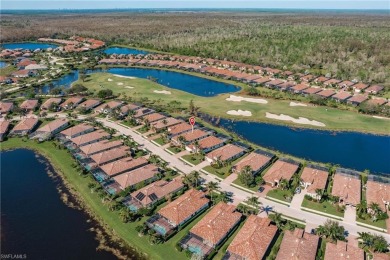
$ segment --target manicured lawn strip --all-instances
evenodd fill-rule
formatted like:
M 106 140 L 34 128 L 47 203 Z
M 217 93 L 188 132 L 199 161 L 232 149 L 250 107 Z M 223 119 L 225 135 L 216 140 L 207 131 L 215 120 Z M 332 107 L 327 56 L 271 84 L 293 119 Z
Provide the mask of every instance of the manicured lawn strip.
M 314 210 L 322 212 L 327 214 L 334 215 L 338 217 L 344 217 L 344 213 L 340 212 L 336 210 L 336 206 L 331 203 L 327 201 L 325 201 L 321 203 L 310 201 L 305 198 L 303 201 L 301 206 L 304 207 Z M 325 208 L 323 207 L 326 206 Z
M 98 82 L 106 88 L 112 89 L 114 93 L 119 95 L 125 92 L 127 96 L 132 96 L 134 101 L 142 98 L 147 98 L 150 100 L 161 100 L 161 106 L 170 102 L 180 100 L 182 107 L 188 107 L 190 100 L 193 100 L 196 106 L 200 107 L 200 110 L 211 115 L 234 119 L 242 119 L 239 117 L 226 114 L 227 110 L 248 110 L 252 112 L 252 117 L 245 118 L 245 120 L 267 122 L 275 124 L 286 124 L 286 122 L 270 119 L 265 116 L 266 112 L 277 114 L 285 114 L 288 110 L 288 115 L 295 118 L 304 117 L 322 122 L 327 126 L 320 129 L 337 130 L 347 130 L 387 134 L 390 130 L 390 123 L 386 120 L 375 118 L 371 116 L 357 113 L 357 112 L 327 107 L 318 106 L 296 107 L 289 107 L 290 100 L 281 100 L 267 99 L 269 104 L 260 105 L 256 103 L 244 102 L 229 102 L 225 100 L 231 94 L 224 94 L 213 97 L 204 97 L 198 96 L 182 91 L 166 87 L 145 79 L 132 79 L 112 77 L 112 75 L 107 73 L 96 73 L 90 76 L 89 82 L 74 82 L 80 83 L 92 90 L 100 90 Z M 173 94 L 169 95 L 163 95 L 152 92 L 155 90 L 168 90 Z M 126 89 L 122 86 L 116 85 L 119 81 L 135 87 L 134 89 Z M 288 125 L 294 125 L 298 127 L 315 128 L 309 125 L 300 125 L 288 122 Z M 245 86 L 245 85 L 230 81 L 230 84 L 235 84 L 239 86 Z M 237 95 L 243 95 L 244 90 L 235 94 Z M 111 77 L 113 80 L 111 83 L 106 80 Z M 204 76 L 199 74 L 193 74 L 199 76 Z
M 198 154 L 190 154 L 182 156 L 182 158 L 194 165 L 197 165 L 202 162 L 204 157 L 202 155 Z
M 251 191 L 257 192 L 259 188 L 259 185 L 256 184 L 256 185 L 252 187 L 248 187 L 241 182 L 237 176 L 237 179 L 233 181 L 233 183 L 238 185 L 246 189 L 253 190 Z
M 164 138 L 160 137 L 152 140 L 160 145 L 163 145 L 167 143 L 168 142 L 165 142 Z
M 19 138 L 12 138 L 2 143 L 0 150 L 18 148 L 27 148 L 37 150 L 50 160 L 56 170 L 62 172 L 67 182 L 75 189 L 95 215 L 117 235 L 130 245 L 147 254 L 152 259 L 185 259 L 185 253 L 177 251 L 174 247 L 180 237 L 180 234 L 184 234 L 198 219 L 189 225 L 166 243 L 151 246 L 148 240 L 148 236 L 139 237 L 135 227 L 143 223 L 147 217 L 138 222 L 130 223 L 124 223 L 120 220 L 118 212 L 110 212 L 107 207 L 102 204 L 101 200 L 96 193 L 91 193 L 88 184 L 91 181 L 89 177 L 79 175 L 72 166 L 73 160 L 70 154 L 65 150 L 56 149 L 51 142 L 46 142 L 39 144 L 30 140 L 24 142 Z
M 292 202 L 290 201 L 289 201 L 283 196 L 287 196 L 289 193 L 289 191 L 288 190 L 274 189 L 275 190 L 270 190 L 267 194 L 268 197 L 271 197 L 279 200 L 284 201 L 288 203 Z
M 183 149 L 176 147 L 169 147 L 166 149 L 170 151 L 175 154 L 176 154 L 182 151 L 183 151 Z
M 358 217 L 357 217 L 356 221 L 359 222 L 369 225 L 380 228 L 385 229 L 387 229 L 386 220 L 379 220 L 375 222 L 374 222 L 370 220 L 365 220 Z
M 205 170 L 210 173 L 215 175 L 223 179 L 224 179 L 230 175 L 229 171 L 231 167 L 237 163 L 237 162 L 243 158 L 244 157 L 241 157 L 233 161 L 228 163 L 226 166 L 219 169 L 215 168 L 214 167 L 210 165 L 203 168 Z

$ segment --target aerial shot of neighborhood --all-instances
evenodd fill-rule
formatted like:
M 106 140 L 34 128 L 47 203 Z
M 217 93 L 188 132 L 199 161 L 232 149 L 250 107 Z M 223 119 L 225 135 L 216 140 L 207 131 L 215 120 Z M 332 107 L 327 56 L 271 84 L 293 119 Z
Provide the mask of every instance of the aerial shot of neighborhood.
M 390 260 L 390 1 L 255 0 L 245 1 L 180 1 L 86 0 L 82 1 L 2 0 L 0 12 L 0 121 L 1 259 L 58 259 L 215 260 Z

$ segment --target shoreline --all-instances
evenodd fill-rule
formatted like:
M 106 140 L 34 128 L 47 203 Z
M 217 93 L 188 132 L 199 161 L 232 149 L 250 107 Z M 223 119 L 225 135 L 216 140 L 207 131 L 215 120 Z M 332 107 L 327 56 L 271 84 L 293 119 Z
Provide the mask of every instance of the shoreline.
M 67 180 L 66 176 L 60 168 L 51 158 L 38 148 L 15 146 L 16 147 L 6 148 L 1 147 L 0 152 L 5 152 L 20 149 L 25 149 L 30 150 L 39 156 L 43 157 L 47 166 L 54 171 L 46 171 L 46 173 L 56 186 L 57 191 L 59 195 L 59 199 L 68 207 L 81 211 L 86 216 L 86 222 L 91 223 L 92 227 L 86 231 L 94 233 L 94 238 L 99 244 L 96 250 L 104 250 L 109 252 L 119 259 L 131 259 L 133 258 L 141 260 L 146 259 L 145 254 L 138 249 L 135 245 L 129 244 L 113 232 L 111 228 L 92 210 L 75 186 Z M 57 179 L 58 183 L 54 183 Z

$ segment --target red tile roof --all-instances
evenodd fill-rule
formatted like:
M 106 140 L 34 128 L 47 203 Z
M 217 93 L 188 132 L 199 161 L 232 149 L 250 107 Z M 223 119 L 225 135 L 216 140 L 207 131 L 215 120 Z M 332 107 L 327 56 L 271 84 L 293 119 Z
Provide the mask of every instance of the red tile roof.
M 13 107 L 13 103 L 11 102 L 0 102 L 0 114 L 7 113 L 11 111 Z
M 27 118 L 23 119 L 13 128 L 12 132 L 17 131 L 28 131 L 32 130 L 33 127 L 37 125 L 38 121 L 38 118 L 30 117 L 32 118 Z
M 281 160 L 277 160 L 265 174 L 263 177 L 264 181 L 271 183 L 274 183 L 275 181 L 279 181 L 282 179 L 290 180 L 295 172 L 297 171 L 299 166 L 295 164 L 287 162 Z
M 25 100 L 20 106 L 21 109 L 31 110 L 36 108 L 38 104 L 38 100 Z
M 127 158 L 120 159 L 102 166 L 100 168 L 109 176 L 113 176 L 126 171 L 130 171 L 142 166 L 143 166 L 149 163 L 148 162 L 144 157 L 140 157 L 136 159 L 134 159 L 130 157 L 125 157 Z
M 149 124 L 150 123 L 166 118 L 166 116 L 159 113 L 154 113 L 146 115 L 143 118 L 143 120 L 148 120 Z
M 86 131 L 93 131 L 91 130 L 95 128 L 94 127 L 90 125 L 83 123 L 74 126 L 62 131 L 61 134 L 72 137 L 72 136 L 77 135 Z
M 74 144 L 78 146 L 82 146 L 88 143 L 99 140 L 103 138 L 107 138 L 111 135 L 103 130 L 98 130 L 96 131 L 95 131 L 85 134 L 72 138 L 71 140 Z
M 78 104 L 82 102 L 81 101 L 84 99 L 81 97 L 73 97 L 69 98 L 60 105 L 60 107 L 64 108 L 68 108 L 66 107 L 71 103 L 73 103 L 73 107 L 74 107 Z
M 211 158 L 209 159 L 215 160 L 220 159 L 218 160 L 224 161 L 228 160 L 240 153 L 244 152 L 244 149 L 241 147 L 232 144 L 228 144 L 226 145 L 221 147 L 207 154 L 206 157 Z
M 348 203 L 355 205 L 359 203 L 360 203 L 361 195 L 361 180 L 352 176 L 336 173 L 334 177 L 332 191 L 331 195 L 332 194 L 333 196 L 337 196 L 345 202 Z
M 348 99 L 348 102 L 358 103 L 359 104 L 363 102 L 368 99 L 368 96 L 364 95 L 354 95 L 354 96 Z
M 130 154 L 129 147 L 125 146 L 121 146 L 99 153 L 95 154 L 90 157 L 97 165 L 101 165 L 112 161 L 116 159 L 122 158 Z
M 199 147 L 200 150 L 211 148 L 221 144 L 225 142 L 224 141 L 214 136 L 209 136 L 207 137 L 202 139 L 198 141 Z M 196 147 L 194 146 L 196 145 L 192 144 L 188 146 L 192 149 Z
M 173 135 L 180 134 L 184 132 L 188 131 L 192 129 L 192 126 L 187 123 L 183 122 L 183 123 L 178 124 L 174 126 L 172 126 L 168 128 L 169 133 Z
M 345 260 L 349 259 L 350 260 L 354 259 L 358 260 L 359 259 L 363 260 L 364 258 L 364 250 L 357 247 L 352 246 L 346 242 L 342 241 L 337 241 L 337 244 L 329 243 L 326 244 L 326 247 L 324 260 Z
M 390 183 L 385 183 L 369 180 L 367 181 L 366 190 L 366 194 L 367 204 L 376 203 L 380 206 L 383 211 L 386 212 L 386 210 L 385 203 L 390 204 Z
M 246 166 L 250 166 L 251 170 L 255 172 L 259 171 L 259 170 L 270 162 L 272 158 L 268 156 L 254 152 L 250 154 L 233 166 L 233 169 L 237 172 L 241 172 L 245 167 Z
M 186 141 L 189 142 L 195 141 L 197 139 L 202 139 L 200 138 L 205 137 L 209 134 L 199 129 L 194 129 L 193 133 L 192 131 L 181 134 L 178 136 L 173 137 L 174 140 L 178 140 L 179 136 L 183 136 Z
M 323 90 L 320 88 L 309 87 L 309 88 L 303 90 L 302 92 L 306 94 L 314 94 L 319 92 Z
M 80 150 L 86 155 L 97 153 L 104 150 L 108 150 L 112 148 L 117 147 L 123 144 L 122 141 L 118 140 L 111 141 L 107 140 L 103 140 L 103 141 L 96 142 L 91 144 L 80 147 Z
M 325 189 L 327 181 L 328 176 L 328 172 L 323 170 L 316 169 L 309 166 L 304 168 L 301 175 L 301 179 L 306 183 L 312 183 L 310 184 L 312 185 L 308 186 L 307 191 L 310 193 L 315 193 L 316 189 Z
M 49 109 L 52 103 L 56 104 L 57 105 L 61 103 L 62 99 L 60 98 L 50 98 L 44 102 L 41 106 L 41 109 Z
M 386 104 L 388 102 L 387 99 L 383 98 L 373 98 L 367 101 L 368 104 L 380 106 Z
M 148 164 L 140 168 L 127 172 L 124 173 L 114 177 L 113 179 L 120 185 L 122 189 L 132 186 L 155 177 L 158 173 L 158 167 L 152 164 Z
M 50 133 L 65 125 L 69 123 L 69 120 L 64 118 L 60 118 L 50 122 L 38 129 L 37 132 L 46 132 Z
M 353 95 L 350 93 L 345 91 L 341 91 L 332 96 L 333 99 L 343 100 L 342 101 L 347 99 L 351 97 Z
M 369 86 L 366 84 L 362 83 L 358 83 L 352 86 L 354 87 L 352 88 L 362 90 L 367 88 Z
M 374 94 L 379 92 L 383 90 L 384 88 L 383 86 L 377 85 L 373 85 L 371 86 L 366 89 L 365 88 L 365 92 L 370 93 L 374 93 Z
M 0 134 L 2 134 L 2 135 L 6 133 L 9 127 L 10 123 L 11 122 L 7 121 L 3 120 L 4 121 L 0 121 Z
M 325 89 L 317 93 L 316 94 L 323 97 L 327 98 L 335 94 L 336 92 L 332 90 L 328 89 Z
M 276 260 L 294 260 L 298 259 L 311 260 L 315 260 L 316 258 L 317 249 L 319 241 L 319 237 L 315 235 L 307 233 L 302 229 L 297 228 L 292 231 L 285 231 L 284 235 L 279 251 L 277 255 Z

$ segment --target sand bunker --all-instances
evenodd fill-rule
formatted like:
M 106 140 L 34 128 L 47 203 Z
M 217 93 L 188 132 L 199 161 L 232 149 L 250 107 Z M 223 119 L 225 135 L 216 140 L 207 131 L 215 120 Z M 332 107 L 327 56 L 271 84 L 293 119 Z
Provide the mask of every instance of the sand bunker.
M 303 103 L 290 102 L 290 106 L 293 107 L 298 106 L 302 106 L 306 107 L 308 105 Z
M 250 111 L 246 110 L 230 110 L 226 112 L 226 113 L 230 115 L 245 116 L 252 116 L 252 113 Z
M 114 76 L 122 78 L 134 79 L 137 77 L 127 76 L 119 75 L 117 74 L 113 74 Z
M 164 90 L 158 91 L 160 90 L 155 90 L 153 91 L 154 93 L 163 94 L 170 95 L 171 93 L 172 92 Z
M 124 84 L 122 82 L 118 82 L 117 85 L 120 86 Z
M 129 86 L 125 86 L 125 88 L 129 89 L 133 89 L 135 87 Z
M 310 120 L 306 118 L 300 117 L 297 119 L 294 118 L 290 116 L 282 114 L 279 115 L 266 112 L 266 117 L 269 118 L 279 120 L 287 121 L 291 121 L 295 123 L 302 124 L 314 125 L 315 126 L 325 127 L 325 124 L 314 120 Z
M 108 80 L 109 82 L 113 81 L 110 77 Z
M 255 103 L 263 104 L 267 104 L 268 102 L 267 100 L 254 98 L 247 98 L 239 96 L 231 95 L 230 96 L 230 97 L 225 100 L 229 101 L 238 102 L 245 101 Z
M 373 116 L 374 118 L 381 119 L 390 120 L 390 118 L 379 116 Z

